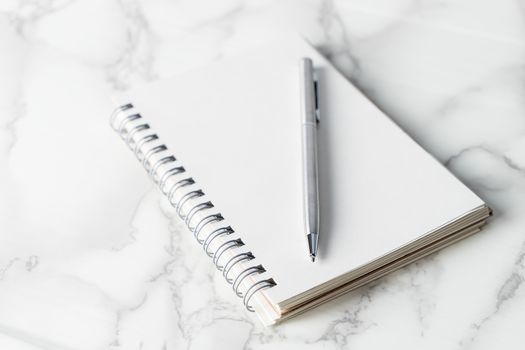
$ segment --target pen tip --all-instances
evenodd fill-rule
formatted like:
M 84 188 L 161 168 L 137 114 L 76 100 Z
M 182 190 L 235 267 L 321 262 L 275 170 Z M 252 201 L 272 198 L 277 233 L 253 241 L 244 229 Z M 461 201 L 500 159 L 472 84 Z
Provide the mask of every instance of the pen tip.
M 318 234 L 316 233 L 311 233 L 307 235 L 307 238 L 308 244 L 310 259 L 311 257 L 312 262 L 315 262 L 317 250 L 318 240 Z

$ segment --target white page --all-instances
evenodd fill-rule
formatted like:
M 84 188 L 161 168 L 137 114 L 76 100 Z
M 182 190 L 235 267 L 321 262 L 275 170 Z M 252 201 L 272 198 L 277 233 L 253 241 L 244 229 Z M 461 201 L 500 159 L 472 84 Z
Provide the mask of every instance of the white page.
M 147 86 L 125 96 L 152 126 L 210 198 L 257 258 L 261 261 L 278 285 L 264 292 L 274 303 L 278 303 L 365 264 L 403 245 L 483 204 L 481 200 L 424 151 L 307 44 L 297 39 L 276 44 Z M 297 61 L 302 56 L 312 57 L 319 77 L 321 116 L 319 142 L 321 215 L 320 255 L 314 264 L 310 262 L 304 237 L 302 212 L 299 95 Z

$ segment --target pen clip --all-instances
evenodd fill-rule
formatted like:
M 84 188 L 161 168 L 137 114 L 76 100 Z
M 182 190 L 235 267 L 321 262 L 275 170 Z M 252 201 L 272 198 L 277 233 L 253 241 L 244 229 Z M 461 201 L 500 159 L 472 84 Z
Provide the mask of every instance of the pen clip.
M 313 82 L 314 84 L 314 96 L 315 110 L 316 120 L 318 124 L 320 120 L 319 102 L 318 85 L 318 81 L 316 77 L 314 76 Z

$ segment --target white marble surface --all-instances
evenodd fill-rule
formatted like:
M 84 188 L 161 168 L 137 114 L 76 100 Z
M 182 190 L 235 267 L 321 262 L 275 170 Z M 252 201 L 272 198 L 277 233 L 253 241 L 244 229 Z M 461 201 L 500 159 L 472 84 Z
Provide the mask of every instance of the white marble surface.
M 1 0 L 0 5 L 0 349 L 278 349 L 375 349 L 379 348 L 436 349 L 515 349 L 524 347 L 525 297 L 525 2 L 516 0 L 487 1 L 417 0 L 286 1 L 140 0 Z M 280 326 L 266 329 L 247 313 L 186 232 L 123 145 L 108 127 L 109 94 L 210 62 L 227 53 L 281 34 L 295 28 L 320 48 L 352 80 L 413 137 L 491 205 L 496 213 L 489 226 L 480 234 Z

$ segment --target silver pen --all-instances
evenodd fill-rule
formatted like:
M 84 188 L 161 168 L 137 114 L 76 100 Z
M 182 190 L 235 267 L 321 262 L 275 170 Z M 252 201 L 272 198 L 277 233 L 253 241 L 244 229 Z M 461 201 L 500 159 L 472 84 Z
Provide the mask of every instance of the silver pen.
M 302 140 L 302 154 L 303 200 L 303 207 L 305 231 L 310 257 L 313 263 L 316 258 L 318 249 L 319 227 L 320 216 L 319 212 L 318 169 L 317 130 L 319 120 L 317 98 L 317 83 L 314 77 L 313 61 L 309 58 L 303 58 L 299 61 L 301 97 L 301 118 Z

